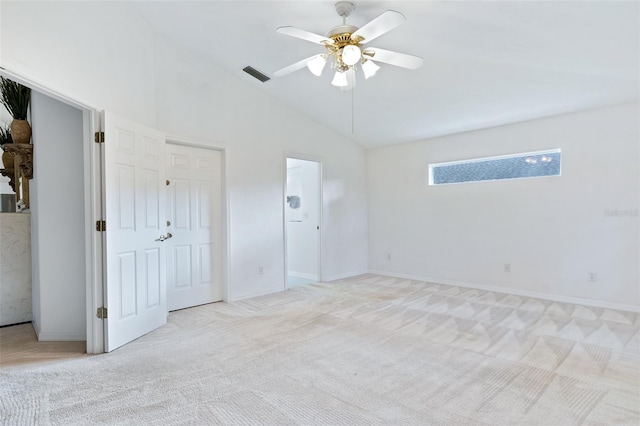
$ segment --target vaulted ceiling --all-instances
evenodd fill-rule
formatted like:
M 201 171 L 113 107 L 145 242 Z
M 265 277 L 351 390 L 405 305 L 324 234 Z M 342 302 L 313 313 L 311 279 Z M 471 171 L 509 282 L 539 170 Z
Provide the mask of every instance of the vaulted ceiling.
M 342 22 L 331 1 L 151 1 L 133 3 L 135 7 L 157 32 L 234 74 L 276 98 L 365 147 L 375 147 L 479 129 L 639 99 L 640 88 L 640 2 L 633 1 L 355 1 L 355 10 L 346 23 L 360 27 L 387 10 L 399 11 L 407 17 L 404 24 L 371 42 L 372 46 L 423 57 L 425 65 L 414 71 L 383 64 L 377 75 L 365 81 L 360 73 L 355 90 L 342 92 L 330 84 L 332 72 L 327 68 L 321 77 L 315 77 L 305 68 L 283 77 L 273 77 L 274 71 L 304 58 L 323 52 L 322 46 L 276 33 L 277 26 L 293 26 L 322 35 Z M 241 70 L 249 64 L 273 79 L 263 84 Z

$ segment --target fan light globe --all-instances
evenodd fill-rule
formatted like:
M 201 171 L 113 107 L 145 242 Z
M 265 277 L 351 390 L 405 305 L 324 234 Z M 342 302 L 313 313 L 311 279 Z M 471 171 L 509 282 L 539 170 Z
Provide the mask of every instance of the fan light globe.
M 373 62 L 369 60 L 365 60 L 362 64 L 362 70 L 366 79 L 367 79 L 375 75 L 376 73 L 380 68 L 378 65 Z
M 325 66 L 327 61 L 326 60 L 323 56 L 317 56 L 317 57 L 307 62 L 307 66 L 311 73 L 315 75 L 316 76 L 320 76 Z
M 354 45 L 346 45 L 342 50 L 342 62 L 348 66 L 352 66 L 359 62 L 361 58 L 361 49 Z
M 345 72 L 336 71 L 336 72 L 333 79 L 331 84 L 337 87 L 343 87 L 348 85 L 347 77 Z

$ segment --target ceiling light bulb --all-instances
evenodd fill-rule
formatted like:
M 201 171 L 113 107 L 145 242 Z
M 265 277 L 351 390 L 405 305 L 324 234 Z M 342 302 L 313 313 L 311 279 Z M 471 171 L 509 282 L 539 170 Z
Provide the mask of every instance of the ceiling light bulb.
M 360 48 L 354 45 L 346 45 L 342 50 L 342 62 L 347 65 L 350 66 L 354 65 L 360 61 L 361 57 L 361 52 Z
M 525 163 L 526 162 L 529 164 L 536 164 L 537 162 L 537 160 L 536 159 L 532 157 L 529 157 L 525 159 Z
M 348 83 L 346 73 L 344 72 L 336 71 L 336 72 L 333 79 L 331 84 L 338 87 L 342 87 L 347 86 Z
M 378 65 L 373 62 L 369 60 L 365 60 L 362 64 L 362 68 L 365 78 L 366 79 L 367 79 L 375 75 L 376 73 L 380 68 Z
M 320 76 L 327 62 L 326 59 L 321 55 L 307 62 L 307 66 L 310 71 L 316 76 Z

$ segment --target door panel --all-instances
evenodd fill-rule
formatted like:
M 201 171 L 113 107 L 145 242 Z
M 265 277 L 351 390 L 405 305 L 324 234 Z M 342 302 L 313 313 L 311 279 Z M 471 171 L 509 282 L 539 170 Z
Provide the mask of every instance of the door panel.
M 166 203 L 164 187 L 164 134 L 105 112 L 104 177 L 105 219 L 107 224 L 105 253 L 106 271 L 105 301 L 108 312 L 105 329 L 105 351 L 110 351 L 166 323 L 167 312 L 166 297 L 166 253 L 162 241 L 156 241 L 163 232 Z
M 213 244 L 201 244 L 199 247 L 199 264 L 200 268 L 199 279 L 199 285 L 211 285 L 213 277 L 211 264 L 208 260 L 212 258 L 213 254 Z
M 171 209 L 174 211 L 174 229 L 179 230 L 184 230 L 189 231 L 191 227 L 191 211 L 190 182 L 187 180 L 174 179 L 171 180 L 173 199 L 175 199 Z
M 174 145 L 167 145 L 167 175 L 170 182 L 168 201 L 169 220 L 171 224 L 169 229 L 173 236 L 168 242 L 170 253 L 168 257 L 167 295 L 169 310 L 174 310 L 222 300 L 221 201 L 221 157 L 218 151 Z
M 191 286 L 191 266 L 192 262 L 191 255 L 191 245 L 179 246 L 174 245 L 172 248 L 174 254 L 173 258 L 175 263 L 174 271 L 173 282 L 177 288 L 182 287 L 186 288 Z

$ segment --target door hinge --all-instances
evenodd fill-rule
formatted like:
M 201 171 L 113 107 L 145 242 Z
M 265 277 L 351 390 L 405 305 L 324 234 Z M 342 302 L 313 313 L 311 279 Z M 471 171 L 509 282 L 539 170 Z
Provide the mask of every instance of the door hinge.
M 104 143 L 105 136 L 104 132 L 100 131 L 101 132 L 95 132 L 95 142 L 98 143 Z
M 96 231 L 101 232 L 102 232 L 106 231 L 106 221 L 102 220 L 98 220 L 97 222 L 96 220 Z
M 101 307 L 97 309 L 97 318 L 102 319 L 106 319 L 107 317 L 107 308 Z

